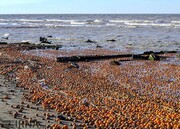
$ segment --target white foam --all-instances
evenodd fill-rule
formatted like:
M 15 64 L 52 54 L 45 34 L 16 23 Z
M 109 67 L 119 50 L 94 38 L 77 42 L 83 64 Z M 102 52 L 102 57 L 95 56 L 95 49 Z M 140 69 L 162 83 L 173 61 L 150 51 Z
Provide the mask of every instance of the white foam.
M 171 21 L 171 23 L 180 24 L 180 21 Z
M 71 24 L 74 25 L 85 25 L 87 23 L 85 22 L 72 21 Z
M 8 22 L 10 20 L 4 19 L 0 19 L 0 21 Z
M 127 22 L 124 24 L 132 26 L 153 26 L 166 27 L 172 27 L 173 25 L 174 24 L 166 23 L 162 24 L 154 23 L 135 23 Z
M 125 23 L 123 24 L 136 23 L 134 24 L 139 23 L 143 23 L 141 24 L 146 23 L 153 23 L 153 21 L 149 20 L 109 20 L 109 22 L 116 23 Z
M 7 37 L 11 35 L 8 33 L 6 33 L 2 36 Z
M 105 25 L 110 26 L 118 26 L 116 24 L 108 23 Z
M 76 20 L 67 20 L 55 19 L 47 19 L 44 21 L 51 22 L 62 22 L 69 23 L 74 21 Z
M 39 20 L 29 19 L 13 19 L 16 21 L 29 22 L 43 22 L 43 20 Z
M 132 20 L 129 22 L 142 23 L 153 23 L 153 21 L 147 20 Z
M 101 23 L 103 21 L 101 20 L 97 19 L 93 21 L 96 23 Z
M 128 20 L 109 20 L 109 22 L 118 23 L 124 23 L 130 21 Z
M 3 25 L 8 25 L 8 23 L 0 23 L 0 27 L 1 25 L 5 26 Z

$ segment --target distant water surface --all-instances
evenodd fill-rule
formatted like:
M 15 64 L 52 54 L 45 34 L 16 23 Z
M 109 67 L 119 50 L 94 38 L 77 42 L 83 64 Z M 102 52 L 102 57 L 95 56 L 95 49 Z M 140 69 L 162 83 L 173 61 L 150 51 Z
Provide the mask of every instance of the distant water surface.
M 52 38 L 48 38 L 55 44 L 62 44 L 64 49 L 70 50 L 73 49 L 94 49 L 97 45 L 106 48 L 110 49 L 123 50 L 129 50 L 135 53 L 151 50 L 155 51 L 166 50 L 180 50 L 180 14 L 174 15 L 162 15 L 158 14 L 150 15 L 151 14 L 146 15 L 124 14 L 90 15 L 60 15 L 48 15 L 42 14 L 44 15 L 0 15 L 0 41 L 6 41 L 9 43 L 13 43 L 20 42 L 24 40 L 27 40 L 33 43 L 39 43 L 39 36 L 43 37 L 52 36 Z M 6 33 L 10 34 L 10 35 L 8 40 L 2 38 Z M 85 43 L 89 39 L 96 42 L 98 43 Z M 114 39 L 116 42 L 107 41 Z

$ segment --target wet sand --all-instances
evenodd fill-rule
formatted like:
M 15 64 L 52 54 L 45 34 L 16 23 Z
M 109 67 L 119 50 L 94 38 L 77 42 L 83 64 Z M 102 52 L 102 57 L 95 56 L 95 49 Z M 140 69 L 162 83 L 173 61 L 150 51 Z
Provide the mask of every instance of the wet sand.
M 69 52 L 65 51 L 45 50 L 28 51 L 24 48 L 17 45 L 13 46 L 5 45 L 0 48 L 0 56 L 1 60 L 0 64 L 1 82 L 1 87 L 0 91 L 1 101 L 0 103 L 1 115 L 4 120 L 20 120 L 22 125 L 35 124 L 35 128 L 41 127 L 54 128 L 56 129 L 61 128 L 130 128 L 179 128 L 180 126 L 179 120 L 180 116 L 180 99 L 179 95 L 180 85 L 180 73 L 179 58 L 177 58 L 177 54 L 165 54 L 169 57 L 169 61 L 146 61 L 142 60 L 136 61 L 124 61 L 117 65 L 109 63 L 119 59 L 114 59 L 86 62 L 81 62 L 77 63 L 78 67 L 74 67 L 71 63 L 62 63 L 56 62 L 55 58 L 59 56 L 70 56 L 79 54 L 83 55 L 106 54 L 118 54 L 121 52 L 115 51 L 103 50 L 103 49 Z
M 40 104 L 37 104 L 26 101 L 25 100 L 23 96 L 24 93 L 26 93 L 26 90 L 22 89 L 23 88 L 16 87 L 15 82 L 14 84 L 11 80 L 7 80 L 4 76 L 0 75 L 0 87 L 1 85 L 0 92 L 1 99 L 0 104 L 0 110 L 1 108 L 0 116 L 1 128 L 15 129 L 16 128 L 27 128 L 40 129 L 40 128 L 44 129 L 48 127 L 50 127 L 51 124 L 53 124 L 56 118 L 57 114 L 52 110 L 44 110 L 41 106 Z M 71 125 L 74 122 L 70 121 L 63 120 L 62 122 L 61 120 L 61 124 Z M 49 114 L 50 117 L 47 120 L 45 114 Z M 17 117 L 13 114 L 18 113 Z M 76 122 L 77 124 L 79 123 L 77 122 Z

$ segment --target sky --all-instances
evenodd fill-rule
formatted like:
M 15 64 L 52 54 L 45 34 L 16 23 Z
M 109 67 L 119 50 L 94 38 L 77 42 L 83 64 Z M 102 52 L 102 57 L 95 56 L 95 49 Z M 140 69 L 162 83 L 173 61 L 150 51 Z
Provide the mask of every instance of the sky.
M 140 14 L 144 14 L 148 13 L 153 14 L 159 14 L 163 13 L 174 14 L 180 14 L 180 0 L 0 0 L 0 14 L 111 14 Z

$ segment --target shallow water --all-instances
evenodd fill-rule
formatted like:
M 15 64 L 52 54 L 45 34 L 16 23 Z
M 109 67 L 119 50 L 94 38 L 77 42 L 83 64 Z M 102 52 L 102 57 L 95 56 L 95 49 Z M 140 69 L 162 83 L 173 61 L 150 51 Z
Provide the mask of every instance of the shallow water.
M 47 40 L 49 40 L 56 44 L 60 44 L 64 45 L 62 49 L 92 49 L 96 48 L 97 45 L 110 49 L 123 50 L 128 50 L 133 52 L 138 53 L 151 50 L 155 51 L 166 50 L 180 50 L 180 15 L 116 15 L 110 14 L 112 15 L 0 15 L 0 37 L 0 41 L 6 41 L 9 43 L 20 42 L 23 40 L 28 40 L 29 42 L 38 43 L 40 35 L 41 37 L 53 36 Z M 6 33 L 10 34 L 10 35 L 8 40 L 2 39 Z M 85 43 L 89 39 L 98 43 Z M 110 40 L 115 38 L 116 42 L 109 42 L 106 40 Z

